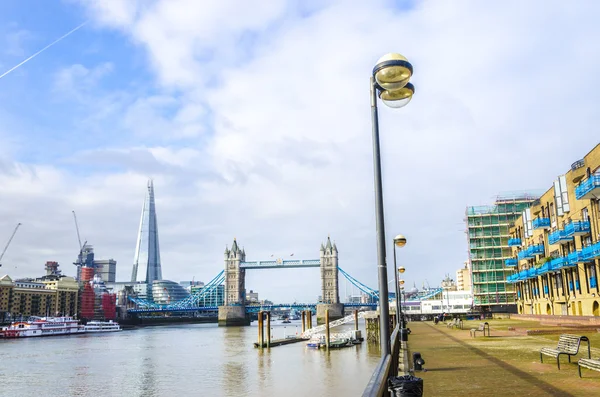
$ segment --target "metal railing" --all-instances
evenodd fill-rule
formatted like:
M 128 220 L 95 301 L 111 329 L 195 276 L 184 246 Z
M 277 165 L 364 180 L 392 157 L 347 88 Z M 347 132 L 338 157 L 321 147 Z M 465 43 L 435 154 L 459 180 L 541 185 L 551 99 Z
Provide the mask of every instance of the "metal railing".
M 388 395 L 388 378 L 391 376 L 398 376 L 399 359 L 401 343 L 400 340 L 400 324 L 397 324 L 390 338 L 391 344 L 391 353 L 381 358 L 372 375 L 362 395 L 364 397 L 380 397 Z

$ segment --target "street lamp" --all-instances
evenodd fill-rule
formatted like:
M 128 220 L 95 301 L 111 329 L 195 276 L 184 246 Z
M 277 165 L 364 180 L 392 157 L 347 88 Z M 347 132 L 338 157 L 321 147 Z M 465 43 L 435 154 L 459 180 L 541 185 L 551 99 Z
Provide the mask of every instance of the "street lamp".
M 396 290 L 397 296 L 399 296 L 401 287 L 404 283 L 404 280 L 398 280 L 398 274 L 402 274 L 405 272 L 405 268 L 402 266 L 398 268 L 397 266 L 396 247 L 402 248 L 406 245 L 407 239 L 402 235 L 397 235 L 394 239 L 393 258 L 394 262 L 394 266 L 396 277 Z M 401 300 L 399 303 L 397 298 L 397 314 L 399 319 L 400 329 L 404 329 L 405 328 L 403 312 L 402 311 Z
M 370 81 L 373 151 L 375 196 L 378 266 L 378 276 L 380 311 L 380 333 L 381 353 L 383 358 L 390 353 L 389 309 L 385 244 L 385 234 L 380 151 L 377 100 L 378 95 L 387 106 L 397 108 L 407 105 L 414 93 L 414 86 L 408 82 L 413 73 L 413 67 L 404 56 L 394 53 L 389 53 L 380 58 L 374 68 Z

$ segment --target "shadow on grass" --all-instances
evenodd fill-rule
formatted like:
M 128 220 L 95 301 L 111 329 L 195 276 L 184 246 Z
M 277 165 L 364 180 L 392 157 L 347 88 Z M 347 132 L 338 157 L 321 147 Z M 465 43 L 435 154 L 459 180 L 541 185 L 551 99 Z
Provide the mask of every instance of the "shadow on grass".
M 430 327 L 434 329 L 441 334 L 445 336 L 481 357 L 504 369 L 519 378 L 544 391 L 550 396 L 574 397 L 574 396 L 543 381 L 536 378 L 530 374 L 515 367 L 493 356 L 450 335 L 430 325 Z M 433 371 L 432 369 L 427 369 L 428 372 Z
M 441 372 L 452 371 L 470 369 L 469 367 L 448 367 L 444 368 L 435 368 L 431 369 L 427 368 L 426 371 L 429 372 Z

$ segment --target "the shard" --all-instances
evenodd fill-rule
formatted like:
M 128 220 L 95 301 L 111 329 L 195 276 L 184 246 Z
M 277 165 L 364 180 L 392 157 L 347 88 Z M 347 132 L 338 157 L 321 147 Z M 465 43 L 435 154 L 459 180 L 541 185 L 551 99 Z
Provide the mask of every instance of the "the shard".
M 153 181 L 149 180 L 147 187 L 148 191 L 144 201 L 134 259 L 131 281 L 147 283 L 151 286 L 154 280 L 162 280 L 162 274 L 160 256 L 158 230 L 155 203 Z

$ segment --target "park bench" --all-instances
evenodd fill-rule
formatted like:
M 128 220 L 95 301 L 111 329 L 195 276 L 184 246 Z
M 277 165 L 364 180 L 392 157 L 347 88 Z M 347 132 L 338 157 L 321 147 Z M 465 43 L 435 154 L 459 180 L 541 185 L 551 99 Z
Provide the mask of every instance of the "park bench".
M 487 329 L 488 338 L 491 334 L 490 335 L 490 330 L 488 322 L 483 322 L 485 323 L 481 323 L 478 328 L 474 328 L 470 329 L 470 334 L 472 337 L 476 337 L 476 333 L 478 332 L 482 332 L 484 337 L 485 337 L 486 329 Z
M 456 318 L 450 322 L 446 324 L 447 326 L 447 328 L 454 328 L 454 327 L 458 328 L 463 329 L 463 323 L 461 319 L 460 318 Z
M 579 349 L 581 341 L 587 342 L 588 346 L 588 358 L 591 358 L 591 352 L 589 339 L 585 336 L 580 336 L 568 334 L 562 334 L 559 338 L 558 344 L 556 349 L 550 348 L 542 348 L 540 352 L 540 360 L 543 364 L 543 355 L 547 355 L 556 358 L 557 362 L 557 366 L 560 371 L 560 360 L 559 362 L 560 355 L 567 355 L 570 363 L 571 361 L 570 357 L 578 354 Z
M 578 364 L 579 377 L 582 377 L 581 372 L 581 367 L 582 367 L 597 371 L 600 371 L 600 359 L 595 359 L 587 358 L 589 359 L 581 358 L 583 359 L 579 359 Z

